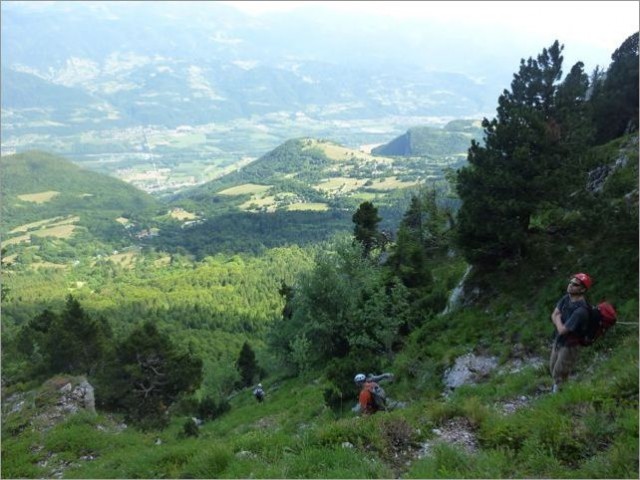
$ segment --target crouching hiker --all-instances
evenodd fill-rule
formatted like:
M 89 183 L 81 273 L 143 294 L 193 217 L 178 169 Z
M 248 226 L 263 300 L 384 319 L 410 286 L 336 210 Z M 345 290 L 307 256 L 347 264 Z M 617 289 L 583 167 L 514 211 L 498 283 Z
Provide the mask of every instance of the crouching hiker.
M 265 393 L 264 391 L 261 383 L 260 382 L 254 390 L 253 389 L 253 394 L 258 402 L 259 403 L 263 402 L 263 401 L 265 397 Z
M 379 375 L 365 374 L 359 373 L 354 378 L 356 385 L 360 388 L 359 401 L 357 405 L 353 408 L 353 412 L 369 415 L 375 413 L 381 410 L 386 411 L 398 408 L 402 408 L 406 405 L 400 402 L 394 401 L 388 398 L 385 391 L 378 383 L 383 380 L 393 380 L 394 376 L 390 373 L 386 373 Z

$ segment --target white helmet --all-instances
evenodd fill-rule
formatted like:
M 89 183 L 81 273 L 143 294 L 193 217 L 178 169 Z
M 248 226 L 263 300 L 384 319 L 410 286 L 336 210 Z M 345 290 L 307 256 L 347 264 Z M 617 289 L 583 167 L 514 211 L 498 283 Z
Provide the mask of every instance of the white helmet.
M 356 375 L 354 379 L 355 382 L 358 383 L 364 382 L 366 380 L 366 376 L 364 374 L 360 373 Z

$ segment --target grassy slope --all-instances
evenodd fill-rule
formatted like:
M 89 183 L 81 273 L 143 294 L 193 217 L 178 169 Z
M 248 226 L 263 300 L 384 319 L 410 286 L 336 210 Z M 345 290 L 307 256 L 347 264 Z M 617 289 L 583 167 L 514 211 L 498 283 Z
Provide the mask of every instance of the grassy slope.
M 509 376 L 495 376 L 477 387 L 463 387 L 449 399 L 433 398 L 390 385 L 389 394 L 411 401 L 408 409 L 363 419 L 347 413 L 337 417 L 323 406 L 322 385 L 313 381 L 291 380 L 266 385 L 269 395 L 266 402 L 258 406 L 247 390 L 232 400 L 232 410 L 220 419 L 203 425 L 199 438 L 185 439 L 180 434 L 185 418 L 177 418 L 165 432 L 145 434 L 129 429 L 117 434 L 114 420 L 107 417 L 74 416 L 45 435 L 30 431 L 3 445 L 3 476 L 48 476 L 63 460 L 69 462 L 64 477 L 81 478 L 390 478 L 402 472 L 404 478 L 485 478 L 508 477 L 585 478 L 637 478 L 638 443 L 637 388 L 637 337 L 615 334 L 580 362 L 579 374 L 561 394 L 535 393 L 541 387 L 550 384 L 545 368 L 529 368 Z M 467 419 L 479 447 L 473 455 L 448 444 L 434 444 L 431 456 L 415 459 L 421 442 L 433 442 L 436 436 L 433 430 L 458 417 Z M 500 406 L 506 399 L 524 396 L 531 399 L 529 405 L 510 415 L 501 413 Z M 37 468 L 36 461 L 48 460 L 46 468 Z M 355 399 L 351 399 L 345 400 L 346 411 Z
M 151 217 L 158 208 L 158 204 L 153 197 L 124 182 L 105 175 L 82 169 L 64 158 L 39 151 L 31 151 L 2 157 L 2 221 L 0 231 L 4 234 L 19 226 L 62 216 L 79 216 L 79 224 L 97 236 L 115 237 L 123 235 L 123 227 L 115 220 L 123 215 L 145 218 Z
M 483 293 L 476 305 L 428 320 L 412 337 L 391 368 L 399 379 L 386 389 L 391 397 L 410 402 L 407 409 L 361 419 L 348 412 L 358 393 L 354 390 L 340 415 L 324 408 L 322 379 L 304 378 L 264 382 L 269 396 L 265 404 L 257 405 L 247 390 L 231 400 L 232 409 L 222 417 L 201 427 L 199 438 L 185 439 L 179 436 L 186 418 L 175 418 L 168 429 L 160 433 L 142 434 L 129 429 L 115 434 L 115 420 L 105 417 L 76 416 L 44 434 L 26 428 L 18 437 L 3 440 L 3 476 L 49 476 L 61 462 L 68 462 L 64 476 L 78 478 L 386 478 L 401 475 L 405 478 L 535 478 L 638 478 L 638 308 L 637 247 L 621 247 L 617 236 L 606 230 L 584 230 L 573 211 L 562 220 L 574 229 L 555 238 L 539 232 L 538 253 L 532 252 L 536 261 L 512 267 L 501 273 L 473 275 L 470 280 Z M 596 277 L 591 299 L 607 298 L 617 304 L 621 322 L 594 346 L 583 351 L 574 377 L 563 391 L 555 395 L 549 393 L 551 382 L 546 367 L 551 329 L 549 314 L 571 272 L 584 268 Z M 491 374 L 478 386 L 462 386 L 448 397 L 442 397 L 442 374 L 458 356 L 470 351 L 497 356 L 502 365 L 519 356 L 543 359 L 541 367 L 531 362 L 518 372 L 507 375 Z M 452 420 L 468 425 L 478 447 L 472 454 L 453 445 L 433 443 L 428 457 L 417 458 L 422 444 L 436 440 L 435 428 L 443 429 Z M 630 176 L 637 183 L 637 143 L 628 169 L 617 176 Z M 508 415 L 503 412 L 504 403 L 525 399 L 525 406 Z M 614 158 L 620 143 L 598 152 L 605 158 Z M 605 192 L 601 201 L 620 206 Z M 39 467 L 37 461 L 47 461 L 47 467 Z

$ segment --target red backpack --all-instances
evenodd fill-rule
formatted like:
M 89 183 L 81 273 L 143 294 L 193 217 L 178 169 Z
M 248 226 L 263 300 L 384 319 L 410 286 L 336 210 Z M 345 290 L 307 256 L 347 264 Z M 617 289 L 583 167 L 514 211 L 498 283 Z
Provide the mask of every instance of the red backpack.
M 617 318 L 617 313 L 613 305 L 607 302 L 602 302 L 595 306 L 587 305 L 588 312 L 589 312 L 587 329 L 585 329 L 585 333 L 580 339 L 580 344 L 584 346 L 590 346 L 599 338 L 605 334 L 608 329 L 615 325 Z

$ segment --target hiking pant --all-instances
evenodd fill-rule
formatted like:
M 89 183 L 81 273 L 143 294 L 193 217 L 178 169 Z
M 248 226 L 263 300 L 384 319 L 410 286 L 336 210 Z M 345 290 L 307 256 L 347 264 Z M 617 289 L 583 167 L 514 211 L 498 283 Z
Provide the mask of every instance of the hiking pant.
M 551 374 L 555 384 L 559 385 L 567 380 L 568 377 L 576 363 L 578 356 L 578 346 L 558 346 L 556 341 L 553 344 L 549 365 Z

